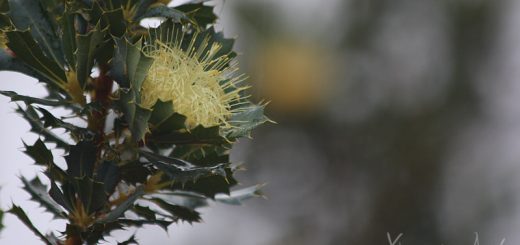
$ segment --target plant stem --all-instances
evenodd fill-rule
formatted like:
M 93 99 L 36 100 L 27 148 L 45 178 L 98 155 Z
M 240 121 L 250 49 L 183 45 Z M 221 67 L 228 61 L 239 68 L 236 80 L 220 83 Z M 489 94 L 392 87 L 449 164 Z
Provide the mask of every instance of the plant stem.
M 91 95 L 92 102 L 96 103 L 100 106 L 100 110 L 95 110 L 90 114 L 88 122 L 88 128 L 93 131 L 98 135 L 96 145 L 98 146 L 96 168 L 98 164 L 101 157 L 102 151 L 102 145 L 105 139 L 105 132 L 106 119 L 111 101 L 110 96 L 112 92 L 113 84 L 113 80 L 107 75 L 109 68 L 107 64 L 102 64 L 99 66 L 100 72 L 98 77 L 94 80 L 93 84 L 94 88 Z
M 69 234 L 63 245 L 82 245 L 82 243 L 81 238 L 77 235 L 71 235 Z
M 94 142 L 97 148 L 96 153 L 97 154 L 94 169 L 98 167 L 101 161 L 103 152 L 103 147 L 105 139 L 105 130 L 106 120 L 111 102 L 110 96 L 112 92 L 113 84 L 113 80 L 107 75 L 109 68 L 107 64 L 99 64 L 100 73 L 98 77 L 93 80 L 93 89 L 91 93 L 91 101 L 99 105 L 99 109 L 91 111 L 88 115 L 88 129 L 94 132 L 97 136 Z M 83 242 L 79 234 L 75 230 L 74 232 L 67 230 L 67 237 L 63 244 L 64 245 L 82 245 Z M 81 225 L 75 223 L 73 220 L 69 219 L 69 223 L 72 225 Z

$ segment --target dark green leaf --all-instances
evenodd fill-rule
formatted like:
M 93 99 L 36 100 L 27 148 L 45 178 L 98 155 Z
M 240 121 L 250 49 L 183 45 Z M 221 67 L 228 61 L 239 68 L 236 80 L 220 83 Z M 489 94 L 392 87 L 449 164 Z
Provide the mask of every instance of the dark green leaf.
M 167 18 L 170 19 L 175 22 L 181 22 L 181 20 L 189 20 L 189 18 L 181 11 L 177 9 L 163 5 L 158 5 L 160 6 L 153 7 L 148 9 L 144 14 L 139 17 L 139 20 L 146 18 L 157 17 Z
M 28 217 L 23 209 L 13 204 L 13 205 L 9 211 L 8 209 L 8 212 L 14 215 L 19 219 L 36 235 L 44 242 L 48 245 L 53 245 L 38 229 L 34 226 Z
M 99 26 L 89 32 L 85 35 L 81 35 L 77 36 L 76 66 L 77 70 L 77 78 L 79 83 L 82 88 L 86 88 L 85 87 L 87 80 L 91 73 L 94 62 L 95 56 L 98 54 L 102 47 L 107 30 L 101 30 Z
M 93 142 L 87 141 L 81 141 L 74 146 L 70 147 L 69 155 L 65 156 L 65 159 L 67 163 L 67 174 L 73 177 L 87 177 L 91 178 L 93 175 L 94 166 L 96 162 L 97 156 L 97 149 Z
M 86 177 L 80 178 L 74 178 L 74 185 L 75 191 L 82 203 L 86 210 L 88 214 L 98 211 L 104 207 L 107 203 L 108 197 L 104 189 L 103 183 L 97 182 L 90 178 Z
M 47 76 L 44 76 L 39 73 L 30 67 L 19 59 L 6 52 L 6 50 L 4 49 L 0 49 L 0 70 L 4 70 L 20 72 L 33 77 L 40 80 L 45 80 Z
M 108 223 L 113 222 L 115 221 L 125 213 L 128 209 L 132 208 L 136 200 L 145 194 L 144 189 L 142 186 L 138 186 L 134 192 L 121 204 L 107 214 L 107 216 L 100 220 L 99 219 L 99 223 Z
M 47 166 L 54 164 L 54 158 L 51 151 L 47 148 L 44 142 L 39 139 L 35 142 L 35 144 L 31 146 L 27 145 L 24 142 L 25 148 L 26 148 L 25 153 L 35 160 L 36 164 Z
M 229 145 L 176 145 L 172 152 L 170 153 L 170 157 L 183 159 L 197 166 L 212 166 L 216 163 L 230 162 L 229 157 L 229 150 L 231 146 Z
M 210 28 L 203 32 L 202 31 L 202 35 L 199 35 L 197 42 L 202 42 L 203 38 L 207 36 L 208 38 L 209 36 L 209 43 L 218 43 L 222 46 L 215 56 L 212 58 L 215 59 L 222 56 L 227 55 L 229 59 L 236 57 L 236 53 L 233 51 L 233 47 L 235 40 L 236 39 L 230 38 L 225 38 L 224 33 L 222 32 L 216 32 L 214 28 L 215 27 L 210 27 Z M 211 46 L 210 44 L 208 48 Z
M 146 219 L 147 220 L 152 221 L 156 220 L 156 213 L 148 207 L 142 206 L 137 204 L 133 207 L 132 211 L 137 214 L 137 215 Z
M 30 31 L 18 31 L 7 31 L 6 33 L 8 40 L 7 46 L 15 53 L 17 58 L 29 65 L 35 72 L 46 78 L 45 82 L 49 81 L 50 85 L 61 88 L 67 79 L 62 66 L 61 66 L 53 60 L 48 58 L 41 50 L 38 44 L 34 40 L 29 32 Z
M 136 103 L 136 96 L 135 91 L 131 89 L 132 90 L 126 91 L 120 90 L 120 98 L 118 102 L 119 108 L 123 112 L 125 121 L 128 123 L 129 128 L 132 133 L 132 138 L 137 141 L 142 140 L 148 128 L 148 120 L 151 115 L 151 110 L 142 107 Z
M 129 183 L 134 184 L 147 182 L 146 181 L 151 172 L 148 168 L 144 167 L 143 164 L 137 161 L 132 161 L 134 162 L 129 162 L 120 167 L 121 175 L 121 179 Z
M 73 206 L 74 206 L 72 198 L 70 198 L 74 196 L 67 193 L 67 198 L 65 195 L 59 188 L 54 181 L 51 180 L 51 187 L 49 191 L 49 194 L 54 201 L 66 209 L 70 212 L 74 211 Z M 66 184 L 65 187 L 67 186 Z
M 0 94 L 11 98 L 11 101 L 22 101 L 26 103 L 27 104 L 36 104 L 48 106 L 56 106 L 54 107 L 69 105 L 69 103 L 65 101 L 51 100 L 32 97 L 21 95 L 18 94 L 12 91 L 0 91 Z
M 123 219 L 119 219 L 118 222 L 119 223 L 126 226 L 135 226 L 140 227 L 144 225 L 158 225 L 163 229 L 166 231 L 168 226 L 172 223 L 174 223 L 172 221 L 162 220 L 163 219 L 158 219 L 154 221 L 142 220 Z
M 118 242 L 118 245 L 125 245 L 134 244 L 138 244 L 138 243 L 135 238 L 135 235 L 132 235 L 131 237 L 126 240 L 122 242 Z
M 143 82 L 149 69 L 153 62 L 153 59 L 144 55 L 141 50 L 142 48 L 142 42 L 138 41 L 134 45 L 124 38 L 115 38 L 115 42 L 116 46 L 114 56 L 112 60 L 110 75 L 118 82 L 121 87 L 126 88 L 133 88 L 138 92 L 141 88 Z
M 62 148 L 68 151 L 69 144 L 58 136 L 48 129 L 44 127 L 43 123 L 39 120 L 39 116 L 32 106 L 28 105 L 26 111 L 20 107 L 15 111 L 19 112 L 25 120 L 28 121 L 31 127 L 31 131 L 40 135 L 44 136 L 44 141 L 49 142 L 56 143 L 57 147 Z
M 189 182 L 195 183 L 201 179 L 207 178 L 213 176 L 219 176 L 226 177 L 226 170 L 225 172 L 226 164 L 222 163 L 209 167 L 180 167 L 165 163 L 159 160 L 152 158 L 147 157 L 155 167 L 162 171 L 173 181 L 177 183 L 184 185 Z
M 112 162 L 108 161 L 104 161 L 98 168 L 96 173 L 95 180 L 104 184 L 104 189 L 106 193 L 111 194 L 114 190 L 120 179 L 120 171 L 117 165 Z
M 153 107 L 153 111 L 149 121 L 150 123 L 150 129 L 153 134 L 162 134 L 185 128 L 186 117 L 180 114 L 176 113 L 173 109 L 173 105 L 171 101 L 164 102 L 159 99 Z
M 258 126 L 262 124 L 271 121 L 264 114 L 264 110 L 265 106 L 259 105 L 252 105 L 246 107 L 240 108 L 240 112 L 233 115 L 230 121 L 230 123 L 234 126 L 225 132 L 227 137 L 230 139 L 238 138 L 246 136 L 249 137 L 252 130 Z
M 185 207 L 195 210 L 195 209 L 208 206 L 208 204 L 207 197 L 201 194 L 196 193 L 188 191 L 180 191 L 176 191 L 166 192 L 162 192 L 162 193 L 158 195 L 154 195 L 154 197 L 158 197 L 163 199 L 166 200 L 173 200 L 172 202 Z
M 36 164 L 41 165 L 47 167 L 46 172 L 55 180 L 59 181 L 63 181 L 66 177 L 66 173 L 59 167 L 54 163 L 54 159 L 52 153 L 39 138 L 35 143 L 35 144 L 31 146 L 24 143 L 25 149 L 26 147 L 25 153 L 29 156 L 34 160 Z
M 56 26 L 57 26 L 56 20 L 60 18 L 63 14 L 64 10 L 64 2 L 60 0 L 40 0 L 41 5 L 45 12 L 47 12 L 50 18 L 51 23 Z
M 181 190 L 198 193 L 202 194 L 210 198 L 214 198 L 216 194 L 222 193 L 225 194 L 230 194 L 230 188 L 238 183 L 233 177 L 232 174 L 232 170 L 229 168 L 225 168 L 226 176 L 216 175 L 206 177 L 202 178 L 195 182 L 188 182 L 184 184 L 180 183 L 176 183 L 170 187 L 173 190 Z
M 102 17 L 102 27 L 104 28 L 108 27 L 111 35 L 115 36 L 116 37 L 121 37 L 125 34 L 126 30 L 126 26 L 124 21 L 123 10 L 120 8 L 117 9 L 108 11 L 103 13 L 101 19 Z
M 9 5 L 8 0 L 0 0 L 0 13 L 8 13 L 9 11 Z
M 190 223 L 195 222 L 200 222 L 201 218 L 199 213 L 197 211 L 178 205 L 169 203 L 161 199 L 155 198 L 154 198 L 150 200 L 150 201 L 156 204 L 162 209 L 166 211 L 171 214 L 173 219 L 176 220 L 181 220 L 186 221 Z
M 77 48 L 76 43 L 76 30 L 74 24 L 76 14 L 67 12 L 60 20 L 61 32 L 62 30 L 61 40 L 64 52 L 65 57 L 69 66 L 72 70 L 76 70 L 75 63 L 76 65 L 76 60 L 75 53 Z
M 181 159 L 168 157 L 153 153 L 152 152 L 140 151 L 141 155 L 151 161 L 157 161 L 168 164 L 174 165 L 180 168 L 194 167 L 193 164 Z
M 3 216 L 4 212 L 0 209 L 0 231 L 4 228 L 3 221 Z
M 64 64 L 64 55 L 61 46 L 61 42 L 57 34 L 55 24 L 53 19 L 49 17 L 48 13 L 41 5 L 40 1 L 26 0 L 11 0 L 9 3 L 11 8 L 9 14 L 13 22 L 17 29 L 22 30 L 30 29 L 31 34 L 47 56 L 54 62 L 62 68 Z M 16 51 L 14 52 L 18 54 L 20 52 Z
M 226 139 L 221 136 L 219 130 L 218 126 L 207 128 L 200 125 L 193 129 L 188 132 L 184 132 L 178 131 L 169 133 L 159 134 L 153 134 L 148 137 L 147 140 L 154 143 L 171 145 L 172 144 L 180 145 L 187 144 L 195 144 L 199 145 L 210 144 L 215 144 L 215 145 L 227 143 Z
M 56 128 L 62 128 L 72 133 L 73 138 L 78 141 L 91 141 L 95 139 L 96 135 L 95 133 L 86 128 L 82 128 L 77 126 L 70 123 L 65 122 L 62 120 L 55 117 L 48 111 L 42 108 L 35 108 L 42 113 L 43 117 L 41 118 L 44 123 L 43 126 L 47 128 L 47 127 Z
M 264 196 L 261 190 L 262 186 L 264 185 L 256 185 L 254 186 L 253 186 L 234 191 L 231 192 L 230 195 L 225 195 L 221 194 L 215 196 L 215 200 L 222 203 L 233 205 L 241 205 L 244 201 L 254 197 L 262 197 Z
M 213 7 L 211 6 L 207 6 L 202 3 L 199 3 L 195 4 L 190 4 L 182 5 L 175 8 L 185 13 L 199 25 L 200 27 L 205 28 L 207 25 L 212 24 L 216 21 L 217 17 L 214 13 L 213 11 Z
M 41 182 L 38 177 L 34 178 L 33 180 L 29 181 L 23 177 L 21 177 L 21 181 L 23 182 L 24 186 L 23 188 L 31 195 L 31 200 L 32 200 L 38 203 L 42 206 L 46 208 L 46 210 L 53 214 L 55 218 L 67 218 L 63 211 L 55 201 L 51 197 L 47 192 L 47 187 L 43 184 Z

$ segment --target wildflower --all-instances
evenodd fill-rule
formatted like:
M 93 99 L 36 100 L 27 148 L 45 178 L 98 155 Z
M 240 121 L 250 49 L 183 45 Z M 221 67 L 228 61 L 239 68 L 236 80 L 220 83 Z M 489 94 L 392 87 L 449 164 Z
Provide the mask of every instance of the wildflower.
M 141 88 L 141 104 L 147 108 L 151 108 L 157 100 L 166 101 L 172 101 L 174 110 L 186 117 L 186 125 L 188 129 L 201 125 L 205 127 L 219 126 L 223 128 L 231 128 L 230 119 L 233 114 L 238 112 L 237 107 L 245 97 L 241 93 L 249 87 L 240 85 L 245 79 L 245 75 L 236 75 L 237 69 L 237 63 L 231 61 L 229 54 L 220 55 L 222 48 L 222 44 L 215 42 L 210 42 L 209 36 L 203 36 L 197 32 L 188 38 L 181 30 L 168 35 L 167 40 L 156 40 L 151 44 L 144 48 L 144 53 L 155 59 Z M 186 48 L 181 47 L 183 43 L 188 44 Z

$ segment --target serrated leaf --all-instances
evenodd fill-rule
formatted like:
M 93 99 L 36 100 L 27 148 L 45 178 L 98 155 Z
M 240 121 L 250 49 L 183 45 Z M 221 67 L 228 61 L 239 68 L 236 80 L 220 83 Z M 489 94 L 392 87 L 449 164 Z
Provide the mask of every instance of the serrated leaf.
M 104 218 L 98 221 L 98 223 L 109 223 L 114 222 L 125 213 L 128 209 L 132 208 L 136 200 L 146 193 L 145 192 L 143 186 L 138 186 L 132 194 L 122 203 L 114 209 L 107 214 Z
M 150 170 L 137 161 L 132 161 L 134 162 L 129 162 L 120 167 L 121 175 L 121 179 L 128 183 L 136 185 L 138 183 L 142 183 L 146 182 L 147 178 L 151 174 Z
M 163 200 L 164 199 L 153 198 L 153 199 L 148 200 L 156 204 L 162 209 L 166 211 L 171 214 L 173 219 L 176 220 L 181 220 L 186 221 L 190 223 L 195 222 L 200 222 L 201 218 L 199 213 L 197 211 L 178 205 L 169 203 Z
M 32 200 L 38 203 L 42 206 L 48 211 L 53 214 L 55 218 L 67 218 L 63 211 L 58 204 L 51 197 L 47 192 L 47 187 L 40 181 L 38 177 L 35 177 L 33 180 L 29 181 L 23 177 L 21 177 L 21 180 L 24 185 L 24 189 L 31 195 L 31 200 Z
M 79 127 L 70 123 L 64 121 L 55 117 L 48 111 L 42 108 L 35 108 L 43 115 L 41 119 L 44 123 L 43 126 L 47 128 L 47 127 L 56 128 L 62 128 L 71 133 L 74 139 L 80 141 L 92 141 L 96 138 L 96 134 L 90 130 L 86 128 Z
M 119 9 L 116 9 L 104 12 L 101 17 L 102 21 L 102 27 L 104 28 L 108 28 L 110 32 L 110 34 L 116 37 L 120 37 L 124 35 L 126 31 L 126 26 L 125 24 L 123 11 L 121 8 L 117 8 Z
M 51 151 L 47 148 L 43 141 L 39 139 L 31 146 L 24 143 L 25 149 L 26 147 L 25 153 L 29 156 L 34 160 L 36 164 L 41 165 L 47 167 L 46 172 L 50 175 L 52 179 L 59 181 L 63 181 L 66 177 L 66 173 L 59 167 L 54 163 L 54 158 Z
M 64 52 L 65 57 L 70 69 L 72 70 L 76 70 L 75 63 L 76 65 L 76 59 L 75 52 L 77 48 L 76 41 L 76 31 L 74 23 L 76 17 L 75 13 L 66 12 L 66 13 L 59 21 L 61 28 L 62 33 L 61 40 Z
M 26 149 L 25 153 L 35 160 L 36 164 L 47 166 L 54 164 L 54 159 L 52 153 L 40 139 L 39 139 L 31 146 L 27 145 L 24 143 Z
M 174 222 L 166 220 L 158 219 L 154 221 L 142 220 L 123 219 L 119 219 L 118 222 L 123 225 L 128 226 L 135 226 L 140 227 L 144 225 L 158 225 L 163 229 L 166 231 L 168 226 Z
M 130 43 L 126 38 L 115 38 L 115 52 L 111 64 L 112 66 L 110 74 L 119 85 L 124 88 L 133 88 L 138 92 L 141 88 L 143 82 L 149 69 L 153 62 L 152 58 L 145 56 L 142 52 L 142 43 L 140 40 L 134 44 Z
M 14 215 L 20 220 L 36 235 L 46 244 L 49 245 L 53 245 L 33 224 L 23 209 L 13 204 L 10 210 L 6 211 Z
M 151 110 L 144 108 L 136 103 L 136 95 L 134 90 L 124 91 L 120 89 L 120 98 L 117 103 L 118 103 L 120 109 L 123 113 L 124 119 L 128 124 L 129 128 L 132 133 L 132 137 L 135 141 L 139 141 L 143 139 L 146 132 L 148 128 L 148 121 L 151 115 Z
M 3 221 L 3 214 L 4 214 L 3 210 L 0 209 L 0 231 L 4 228 Z
M 15 31 L 7 31 L 6 33 L 8 40 L 7 46 L 15 53 L 17 58 L 27 64 L 29 67 L 40 75 L 46 78 L 44 81 L 57 88 L 63 88 L 63 84 L 67 81 L 63 68 L 53 60 L 48 58 L 41 50 L 38 44 L 34 40 L 29 32 L 29 31 Z
M 264 185 L 257 185 L 249 187 L 233 191 L 228 195 L 219 194 L 215 196 L 215 200 L 222 203 L 233 205 L 242 205 L 243 201 L 256 197 L 260 197 L 264 196 L 261 190 L 262 186 Z
M 135 234 L 133 235 L 129 238 L 126 240 L 122 242 L 118 242 L 118 244 L 116 245 L 125 245 L 134 244 L 138 244 L 137 240 L 135 238 Z
M 140 151 L 141 155 L 151 161 L 157 161 L 169 164 L 174 165 L 180 168 L 187 168 L 194 167 L 194 165 L 189 162 L 186 161 L 181 159 L 168 157 L 164 156 L 151 152 L 144 151 Z
M 160 5 L 147 9 L 147 10 L 143 15 L 139 16 L 138 20 L 140 20 L 146 18 L 158 17 L 167 18 L 175 22 L 180 22 L 183 20 L 190 20 L 185 14 L 185 13 L 175 8 L 169 7 L 165 5 Z
M 176 183 L 169 187 L 172 190 L 180 190 L 198 193 L 213 199 L 215 195 L 221 193 L 226 194 L 230 194 L 230 188 L 237 184 L 237 181 L 233 178 L 233 174 L 231 168 L 226 168 L 224 169 L 226 176 L 216 175 L 210 176 L 202 178 L 195 182 L 188 182 L 184 184 L 180 183 Z
M 20 59 L 16 58 L 10 54 L 7 53 L 5 49 L 0 49 L 0 70 L 5 70 L 18 72 L 23 73 L 30 76 L 40 80 L 44 80 L 47 78 L 46 77 L 37 72 L 22 61 Z
M 218 52 L 214 55 L 213 59 L 226 55 L 229 59 L 236 57 L 236 53 L 233 51 L 233 47 L 235 42 L 235 39 L 231 38 L 227 38 L 225 37 L 223 32 L 218 32 L 213 28 L 215 27 L 211 27 L 201 33 L 203 34 L 198 38 L 197 42 L 201 42 L 203 41 L 202 37 L 206 36 L 209 37 L 209 43 L 218 43 L 221 47 Z
M 198 3 L 194 4 L 187 4 L 176 7 L 176 9 L 181 11 L 183 12 L 192 19 L 195 20 L 196 23 L 204 29 L 207 25 L 215 23 L 217 17 L 214 13 L 213 11 L 213 7 L 211 6 L 204 5 L 203 3 Z
M 215 145 L 224 144 L 228 141 L 220 135 L 219 127 L 217 126 L 206 128 L 200 125 L 187 132 L 177 131 L 169 133 L 157 134 L 158 133 L 152 134 L 146 139 L 150 142 L 158 144 L 173 145 L 171 144 L 179 145 L 192 144 L 201 145 L 208 144 Z
M 86 177 L 91 178 L 93 175 L 94 166 L 96 162 L 97 158 L 97 149 L 93 142 L 87 141 L 79 141 L 76 145 L 71 147 L 69 153 L 65 158 L 67 165 L 67 174 L 72 177 L 77 177 L 81 178 Z
M 40 1 L 26 0 L 11 0 L 9 3 L 11 8 L 9 14 L 16 28 L 20 30 L 30 29 L 32 35 L 46 55 L 48 57 L 54 62 L 62 68 L 64 64 L 64 57 L 60 40 L 56 33 L 56 28 L 52 19 L 48 16 L 48 12 L 42 8 Z M 19 52 L 13 50 L 18 55 Z
M 120 171 L 117 165 L 110 161 L 104 161 L 98 168 L 96 173 L 95 180 L 104 184 L 104 188 L 105 192 L 109 194 L 113 193 L 114 190 L 120 179 Z
M 45 12 L 49 15 L 51 23 L 55 26 L 57 26 L 56 20 L 60 18 L 62 16 L 65 9 L 64 2 L 60 0 L 40 0 L 41 5 Z
M 150 196 L 156 198 L 160 198 L 167 201 L 170 201 L 179 205 L 195 210 L 195 209 L 208 206 L 207 197 L 201 194 L 195 193 L 196 192 L 174 190 L 170 192 L 166 191 L 162 191 L 161 193 L 157 193 Z
M 51 100 L 32 97 L 28 96 L 20 95 L 15 92 L 11 91 L 0 91 L 0 94 L 11 98 L 11 101 L 22 101 L 26 103 L 27 104 L 36 104 L 48 106 L 56 106 L 54 107 L 62 106 L 66 106 L 70 105 L 69 103 L 65 101 Z
M 98 25 L 96 28 L 84 35 L 78 35 L 76 40 L 77 44 L 76 59 L 77 78 L 79 83 L 82 88 L 85 88 L 87 81 L 88 77 L 90 77 L 94 63 L 95 56 L 100 52 L 102 45 L 103 47 L 104 38 L 108 30 L 101 30 Z
M 186 117 L 183 115 L 176 113 L 173 109 L 173 105 L 171 101 L 164 102 L 160 100 L 158 100 L 151 110 L 153 110 L 149 121 L 150 125 L 150 131 L 154 134 L 161 134 L 168 133 L 173 131 L 182 129 L 186 127 L 185 125 Z
M 51 232 L 52 233 L 48 233 L 45 235 L 48 240 L 53 244 L 58 245 L 60 245 L 61 241 L 62 240 L 58 238 L 55 234 Z
M 55 182 L 51 180 L 51 187 L 49 191 L 49 194 L 52 199 L 57 203 L 63 207 L 70 212 L 74 212 L 73 203 L 71 197 L 75 195 L 68 193 L 67 194 L 69 195 L 65 196 L 64 192 L 57 186 Z M 67 185 L 63 186 L 66 188 Z
M 108 195 L 105 193 L 103 183 L 97 182 L 90 178 L 86 177 L 80 178 L 74 178 L 74 188 L 77 195 L 81 201 L 86 210 L 89 215 L 103 208 L 107 203 L 108 199 Z
M 155 221 L 156 219 L 156 213 L 148 207 L 142 206 L 137 204 L 133 207 L 132 211 L 137 214 L 137 215 L 146 219 L 147 220 L 151 221 Z
M 43 123 L 39 120 L 39 116 L 32 106 L 28 105 L 26 111 L 19 106 L 16 112 L 20 113 L 25 120 L 28 121 L 31 127 L 31 131 L 44 137 L 44 141 L 49 142 L 56 143 L 57 147 L 68 150 L 69 144 L 58 136 L 48 129 L 44 127 Z
M 153 165 L 163 172 L 173 181 L 177 183 L 184 185 L 189 182 L 196 183 L 201 179 L 206 178 L 213 176 L 217 176 L 226 177 L 226 164 L 222 163 L 209 167 L 180 167 L 165 163 L 157 159 L 146 157 Z
M 252 130 L 260 125 L 270 121 L 271 120 L 264 115 L 264 110 L 265 106 L 259 105 L 252 105 L 240 108 L 240 112 L 234 114 L 230 120 L 232 127 L 225 132 L 227 138 L 232 139 L 247 136 L 249 137 Z
M 170 157 L 183 159 L 197 166 L 211 166 L 217 162 L 230 162 L 229 153 L 231 146 L 226 144 L 227 145 L 176 145 L 170 154 Z

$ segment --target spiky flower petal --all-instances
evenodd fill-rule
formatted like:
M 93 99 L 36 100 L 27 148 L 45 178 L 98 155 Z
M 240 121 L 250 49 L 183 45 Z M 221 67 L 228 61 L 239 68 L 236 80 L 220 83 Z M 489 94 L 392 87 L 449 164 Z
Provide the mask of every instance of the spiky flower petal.
M 240 85 L 245 78 L 243 75 L 235 75 L 237 68 L 237 63 L 230 63 L 229 55 L 219 55 L 222 45 L 215 42 L 210 42 L 208 37 L 199 36 L 200 34 L 191 35 L 190 40 L 184 40 L 187 38 L 181 30 L 171 35 L 165 40 L 155 40 L 153 44 L 146 47 L 144 51 L 147 55 L 154 58 L 154 62 L 149 71 L 141 89 L 141 103 L 144 107 L 151 108 L 157 100 L 166 101 L 172 101 L 174 109 L 177 113 L 186 116 L 186 127 L 193 128 L 200 124 L 205 127 L 218 126 L 225 128 L 231 128 L 229 120 L 235 111 L 235 107 L 242 98 L 240 93 L 248 87 Z M 187 48 L 181 48 L 183 42 L 189 44 Z

